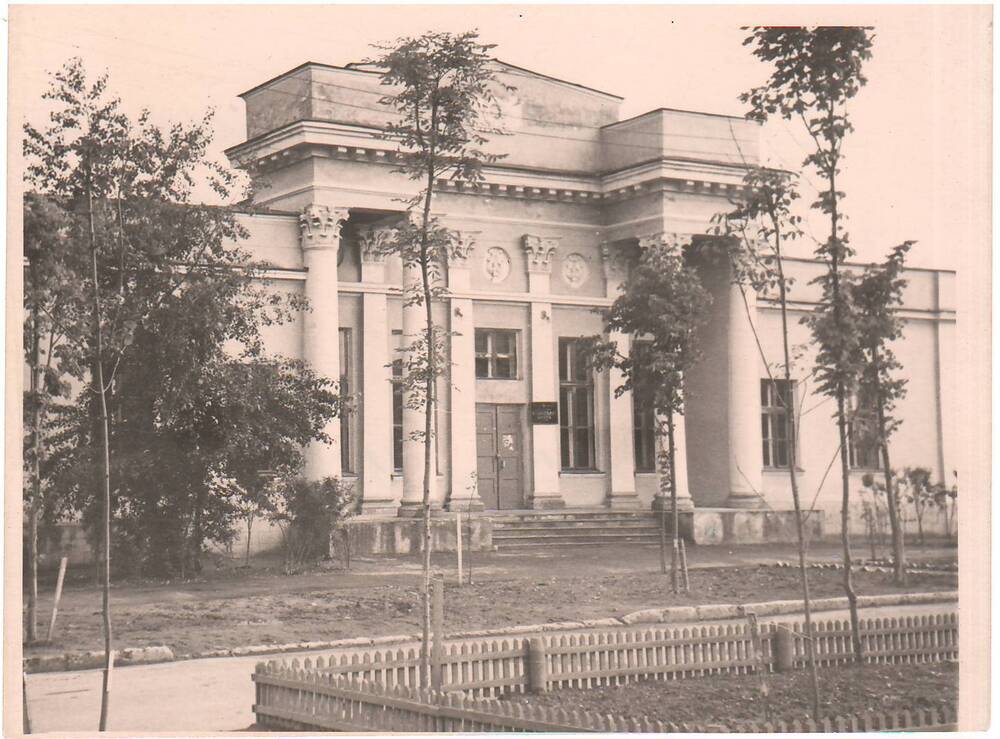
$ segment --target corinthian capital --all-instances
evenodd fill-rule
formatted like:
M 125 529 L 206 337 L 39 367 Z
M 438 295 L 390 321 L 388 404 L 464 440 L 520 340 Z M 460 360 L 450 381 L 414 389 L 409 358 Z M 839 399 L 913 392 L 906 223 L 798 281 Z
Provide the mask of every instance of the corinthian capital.
M 551 269 L 551 257 L 555 252 L 560 241 L 559 237 L 542 237 L 534 235 L 524 234 L 522 241 L 527 260 L 528 272 L 550 273 Z
M 654 247 L 666 248 L 668 250 L 675 251 L 692 242 L 692 234 L 672 232 L 657 232 L 640 236 L 638 240 L 640 249 L 643 250 Z
M 454 239 L 451 245 L 449 257 L 449 262 L 453 267 L 467 267 L 468 259 L 474 249 L 478 237 L 482 233 L 478 231 L 453 231 Z
M 372 227 L 364 228 L 359 231 L 359 243 L 362 263 L 384 263 L 386 256 L 391 249 L 397 234 L 397 228 L 384 227 Z
M 342 227 L 349 217 L 349 212 L 347 208 L 332 208 L 314 203 L 306 206 L 299 216 L 300 237 L 303 249 L 320 248 L 331 248 L 335 249 L 339 247 Z

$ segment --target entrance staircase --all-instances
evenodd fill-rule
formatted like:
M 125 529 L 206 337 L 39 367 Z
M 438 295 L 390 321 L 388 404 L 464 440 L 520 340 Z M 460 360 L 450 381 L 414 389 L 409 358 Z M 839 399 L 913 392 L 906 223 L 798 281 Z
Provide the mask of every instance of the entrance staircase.
M 554 547 L 581 546 L 609 544 L 645 544 L 654 545 L 659 542 L 659 514 L 649 511 L 616 511 L 605 509 L 581 510 L 575 509 L 571 511 L 513 511 L 491 513 L 493 543 L 497 550 L 503 552 L 520 551 L 525 552 Z

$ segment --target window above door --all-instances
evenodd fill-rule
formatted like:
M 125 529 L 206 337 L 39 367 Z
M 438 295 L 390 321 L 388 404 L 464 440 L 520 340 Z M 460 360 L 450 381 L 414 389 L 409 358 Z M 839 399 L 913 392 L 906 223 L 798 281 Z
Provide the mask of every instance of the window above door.
M 476 378 L 481 379 L 518 379 L 518 359 L 517 355 L 518 331 L 501 329 L 477 329 L 475 331 L 475 362 Z

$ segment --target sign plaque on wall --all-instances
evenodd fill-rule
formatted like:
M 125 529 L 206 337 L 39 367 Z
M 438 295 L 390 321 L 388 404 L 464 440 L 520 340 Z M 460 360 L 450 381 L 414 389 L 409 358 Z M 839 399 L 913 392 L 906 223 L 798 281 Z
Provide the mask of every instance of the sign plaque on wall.
M 558 412 L 558 404 L 555 402 L 534 402 L 530 403 L 531 423 L 534 425 L 553 425 L 559 423 Z

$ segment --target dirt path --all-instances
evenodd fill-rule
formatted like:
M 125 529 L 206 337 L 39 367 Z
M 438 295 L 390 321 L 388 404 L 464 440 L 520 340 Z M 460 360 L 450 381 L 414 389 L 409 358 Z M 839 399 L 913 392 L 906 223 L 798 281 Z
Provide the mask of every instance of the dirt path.
M 220 575 L 195 583 L 116 587 L 112 597 L 115 634 L 118 646 L 136 647 L 165 644 L 181 655 L 256 644 L 273 644 L 419 632 L 419 564 L 415 557 L 358 561 L 353 571 L 321 570 L 293 576 L 259 573 L 239 579 Z M 474 563 L 476 584 L 457 587 L 452 576 L 446 588 L 446 630 L 453 631 L 619 616 L 644 608 L 711 603 L 737 603 L 798 597 L 796 570 L 761 566 L 719 567 L 719 560 L 751 562 L 761 553 L 742 550 L 740 554 L 701 550 L 691 575 L 691 594 L 675 596 L 669 592 L 669 579 L 659 575 L 655 549 L 638 556 L 613 556 L 592 550 L 528 559 L 489 555 Z M 54 644 L 26 649 L 26 655 L 102 648 L 99 592 L 94 588 L 77 586 L 68 591 L 60 608 L 58 633 Z M 859 572 L 855 580 L 860 594 L 945 590 L 956 588 L 955 574 L 913 576 L 907 588 L 896 588 L 884 572 Z M 839 571 L 813 570 L 811 576 L 814 597 L 842 596 Z M 442 567 L 452 564 L 449 558 L 440 559 Z M 768 562 L 779 559 L 771 549 Z

